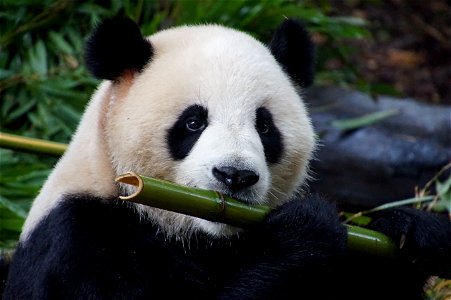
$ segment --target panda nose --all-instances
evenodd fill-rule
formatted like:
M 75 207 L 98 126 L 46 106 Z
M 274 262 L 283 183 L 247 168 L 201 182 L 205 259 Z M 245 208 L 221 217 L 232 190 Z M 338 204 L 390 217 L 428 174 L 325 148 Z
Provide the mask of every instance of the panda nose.
M 258 182 L 259 176 L 255 172 L 248 170 L 239 170 L 233 167 L 220 167 L 218 168 L 214 167 L 212 172 L 216 179 L 223 183 L 231 189 L 235 191 L 251 186 Z

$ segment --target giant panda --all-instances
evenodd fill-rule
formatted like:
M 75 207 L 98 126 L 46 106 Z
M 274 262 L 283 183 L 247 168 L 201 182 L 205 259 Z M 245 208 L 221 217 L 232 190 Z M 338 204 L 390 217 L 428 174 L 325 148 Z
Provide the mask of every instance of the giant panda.
M 451 225 L 446 219 L 407 209 L 388 211 L 375 220 L 374 228 L 391 236 L 402 247 L 398 257 L 386 258 L 351 252 L 346 246 L 347 236 L 335 206 L 304 189 L 316 139 L 303 99 L 303 92 L 313 81 L 313 45 L 302 23 L 292 19 L 285 19 L 276 30 L 270 43 L 265 45 L 247 34 L 217 25 L 185 26 L 164 30 L 144 39 L 136 23 L 126 18 L 114 18 L 99 24 L 86 43 L 86 64 L 93 75 L 104 80 L 93 95 L 67 151 L 59 161 L 32 205 L 11 264 L 3 299 L 359 299 L 421 299 L 423 285 L 429 275 L 450 276 Z M 117 196 L 130 191 L 114 183 L 115 176 L 129 171 L 198 188 L 215 190 L 249 204 L 265 204 L 273 209 L 265 221 L 251 228 L 244 229 L 119 200 Z

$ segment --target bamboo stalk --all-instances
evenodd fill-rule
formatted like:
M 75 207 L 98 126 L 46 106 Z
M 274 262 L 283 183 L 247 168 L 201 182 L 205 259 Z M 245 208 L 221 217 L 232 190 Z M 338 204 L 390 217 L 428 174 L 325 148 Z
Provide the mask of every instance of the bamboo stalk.
M 40 154 L 44 154 L 59 157 L 64 153 L 67 148 L 67 145 L 60 143 L 48 141 L 32 138 L 26 137 L 0 132 L 0 147 L 15 150 L 23 151 L 31 153 Z
M 136 190 L 130 195 L 124 196 L 120 196 L 120 199 L 193 216 L 216 222 L 220 222 L 245 228 L 263 221 L 266 216 L 270 211 L 269 207 L 261 205 L 250 205 L 243 203 L 214 191 L 204 190 L 178 185 L 173 183 L 143 176 L 130 172 L 117 177 L 115 181 L 133 186 Z M 386 236 L 378 232 L 361 227 L 346 225 L 348 230 L 348 248 L 354 251 L 380 256 L 391 256 L 395 255 L 397 249 L 394 243 Z
M 269 211 L 268 206 L 256 205 L 249 205 L 219 193 L 215 191 L 192 188 L 153 178 L 142 176 L 131 172 L 117 177 L 115 181 L 135 186 L 136 190 L 133 194 L 126 196 L 120 196 L 120 199 L 158 208 L 177 212 L 201 218 L 212 221 L 224 223 L 240 227 L 248 227 L 254 224 L 261 222 Z

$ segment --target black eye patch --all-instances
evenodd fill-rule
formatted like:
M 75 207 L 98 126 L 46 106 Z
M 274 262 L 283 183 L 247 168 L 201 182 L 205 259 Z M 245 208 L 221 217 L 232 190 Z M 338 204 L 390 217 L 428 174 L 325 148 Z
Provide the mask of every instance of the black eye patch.
M 207 119 L 208 117 L 208 113 L 207 109 L 199 105 L 192 105 L 185 109 L 174 124 L 168 131 L 167 136 L 167 141 L 171 155 L 174 160 L 180 160 L 186 157 L 189 153 L 199 138 L 202 133 L 208 125 Z
M 265 155 L 267 162 L 271 163 L 275 163 L 279 162 L 283 152 L 283 147 L 282 136 L 279 130 L 275 125 L 273 121 L 272 115 L 269 110 L 263 107 L 259 107 L 256 112 L 256 128 L 262 142 L 264 149 Z

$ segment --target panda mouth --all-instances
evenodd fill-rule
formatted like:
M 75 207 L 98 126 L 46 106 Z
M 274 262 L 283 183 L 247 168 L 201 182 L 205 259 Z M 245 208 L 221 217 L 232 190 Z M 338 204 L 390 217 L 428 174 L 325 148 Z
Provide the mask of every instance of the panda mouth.
M 240 202 L 251 205 L 259 204 L 261 201 L 252 196 L 255 193 L 251 191 L 237 191 L 239 192 L 229 190 L 227 189 L 213 189 L 217 192 L 224 195 L 232 198 Z
M 238 191 L 230 189 L 229 187 L 215 183 L 213 184 L 204 185 L 200 184 L 185 184 L 185 185 L 201 189 L 214 191 L 221 194 L 232 198 L 238 201 L 249 205 L 253 205 L 262 204 L 265 202 L 263 197 L 259 197 L 260 193 L 254 189 L 248 188 L 243 189 Z
M 242 195 L 238 195 L 234 193 L 231 193 L 227 196 L 231 197 L 236 200 L 247 204 L 255 204 L 255 200 L 254 202 L 253 199 L 249 199 L 249 197 L 245 197 Z
M 204 186 L 206 185 L 192 184 L 183 184 L 185 185 L 194 188 L 213 191 L 225 196 L 233 198 L 233 199 L 243 203 L 252 205 L 253 204 L 258 204 L 262 201 L 259 201 L 254 197 L 251 196 L 256 193 L 250 190 L 246 191 L 234 191 L 226 187 L 215 184 L 214 185 L 210 185 Z

